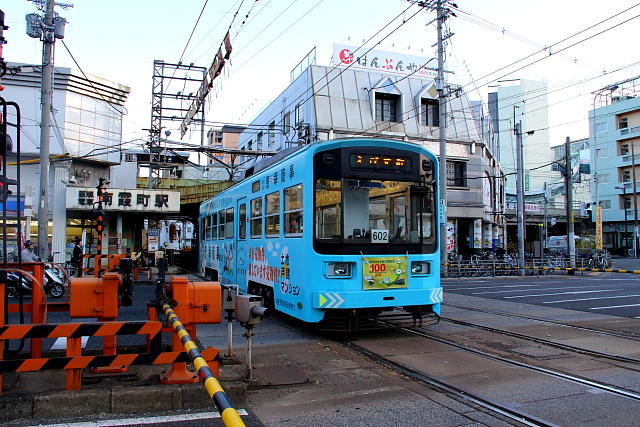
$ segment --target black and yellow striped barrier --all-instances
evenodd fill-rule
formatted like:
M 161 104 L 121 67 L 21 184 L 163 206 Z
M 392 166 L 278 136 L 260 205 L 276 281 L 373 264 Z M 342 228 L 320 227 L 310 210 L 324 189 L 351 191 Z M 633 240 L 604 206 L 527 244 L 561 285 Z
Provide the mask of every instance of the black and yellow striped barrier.
M 193 341 L 185 328 L 169 304 L 165 303 L 162 306 L 163 311 L 174 330 L 180 339 L 192 362 L 209 395 L 218 409 L 225 426 L 245 426 L 237 411 L 232 407 L 225 393 L 217 379 L 213 375 L 206 361 L 202 356 L 196 345 Z
M 144 353 L 109 355 L 83 356 L 73 356 L 61 357 L 20 359 L 0 360 L 0 373 L 21 372 L 30 372 L 48 370 L 68 370 L 103 367 L 104 368 L 118 368 L 138 365 L 156 365 L 183 362 L 188 362 L 190 359 L 186 352 L 174 352 Z M 215 349 L 208 349 L 203 352 L 205 357 L 209 360 L 213 360 L 219 355 Z
M 450 264 L 444 264 L 449 268 L 474 269 L 495 269 L 516 270 L 520 269 L 531 270 L 569 271 L 592 272 L 608 272 L 617 273 L 640 274 L 640 270 L 616 269 L 600 269 L 576 267 L 577 268 L 565 267 L 530 266 L 521 267 L 517 266 L 504 266 L 480 265 L 474 266 L 470 265 Z

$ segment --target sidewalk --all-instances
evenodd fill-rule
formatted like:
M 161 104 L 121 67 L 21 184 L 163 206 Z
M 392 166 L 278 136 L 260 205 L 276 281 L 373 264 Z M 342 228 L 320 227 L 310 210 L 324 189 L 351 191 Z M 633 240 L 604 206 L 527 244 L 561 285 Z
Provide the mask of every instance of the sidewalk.
M 612 258 L 612 268 L 617 269 L 640 270 L 640 258 L 632 258 L 629 257 L 625 258 Z

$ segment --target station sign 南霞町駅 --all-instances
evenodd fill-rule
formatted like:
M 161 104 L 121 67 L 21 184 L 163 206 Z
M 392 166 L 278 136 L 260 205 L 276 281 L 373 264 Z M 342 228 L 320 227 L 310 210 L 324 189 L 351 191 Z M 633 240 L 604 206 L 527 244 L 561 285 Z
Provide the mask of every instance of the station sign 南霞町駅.
M 180 192 L 162 189 L 136 189 L 114 188 L 105 188 L 103 195 L 103 202 L 102 209 L 106 212 L 110 211 L 129 212 L 149 212 L 178 213 L 180 210 Z M 98 196 L 96 187 L 67 187 L 66 208 L 72 210 L 78 210 L 89 211 L 97 208 Z

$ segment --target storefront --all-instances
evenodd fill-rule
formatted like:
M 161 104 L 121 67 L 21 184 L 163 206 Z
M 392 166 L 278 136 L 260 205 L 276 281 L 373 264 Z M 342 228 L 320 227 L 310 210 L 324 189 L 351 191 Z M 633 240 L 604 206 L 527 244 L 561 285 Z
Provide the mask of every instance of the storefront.
M 78 236 L 84 241 L 85 253 L 94 253 L 98 239 L 102 237 L 102 253 L 124 253 L 128 251 L 143 249 L 148 250 L 148 235 L 155 235 L 155 229 L 159 232 L 165 218 L 179 214 L 180 210 L 180 192 L 161 189 L 157 190 L 145 189 L 107 188 L 103 196 L 104 228 L 102 236 L 98 236 L 95 225 L 97 213 L 99 209 L 97 199 L 97 189 L 92 187 L 66 187 L 66 206 L 67 210 L 66 231 L 66 251 L 70 253 L 73 246 L 73 239 Z

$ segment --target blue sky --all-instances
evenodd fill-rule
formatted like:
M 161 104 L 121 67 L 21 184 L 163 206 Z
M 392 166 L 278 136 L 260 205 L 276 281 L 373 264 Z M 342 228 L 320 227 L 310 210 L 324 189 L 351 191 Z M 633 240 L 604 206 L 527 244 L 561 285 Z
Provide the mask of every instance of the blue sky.
M 636 4 L 632 1 L 611 0 L 606 2 L 573 0 L 555 1 L 459 0 L 457 15 L 449 20 L 452 36 L 447 48 L 448 68 L 455 71 L 454 81 L 465 86 L 471 99 L 485 99 L 489 88 L 481 83 L 496 77 L 546 79 L 550 89 L 561 88 L 579 80 L 588 81 L 549 94 L 551 146 L 562 143 L 566 135 L 576 139 L 588 136 L 588 113 L 594 100 L 591 92 L 613 82 L 640 75 L 640 65 L 630 65 L 640 60 L 636 46 L 640 34 L 640 6 L 623 13 L 619 17 L 552 48 L 532 59 L 548 57 L 513 73 L 491 74 L 503 66 L 531 54 Z M 311 48 L 318 46 L 318 63 L 329 65 L 332 43 L 359 45 L 408 7 L 410 3 L 400 0 L 209 0 L 182 62 L 209 66 L 238 6 L 243 4 L 231 28 L 234 50 L 231 64 L 219 81 L 206 118 L 222 122 L 247 123 L 288 84 L 290 71 Z M 124 141 L 145 136 L 150 123 L 151 78 L 154 58 L 177 63 L 205 0 L 168 1 L 164 0 L 117 0 L 105 1 L 75 0 L 73 9 L 55 9 L 68 20 L 65 42 L 85 72 L 127 85 L 133 89 L 127 105 L 129 113 L 124 122 Z M 7 25 L 12 28 L 4 33 L 8 43 L 4 49 L 5 60 L 13 62 L 40 63 L 40 42 L 25 35 L 24 14 L 37 11 L 34 4 L 25 0 L 9 0 L 2 3 Z M 435 29 L 433 13 L 423 12 L 410 19 L 375 48 L 428 57 L 434 56 Z M 56 65 L 75 67 L 62 45 L 57 42 Z M 373 39 L 375 43 L 400 24 L 398 20 Z M 413 5 L 402 17 L 408 20 L 419 8 Z M 559 53 L 554 52 L 573 43 L 578 44 Z M 603 75 L 620 67 L 627 67 L 622 71 Z

